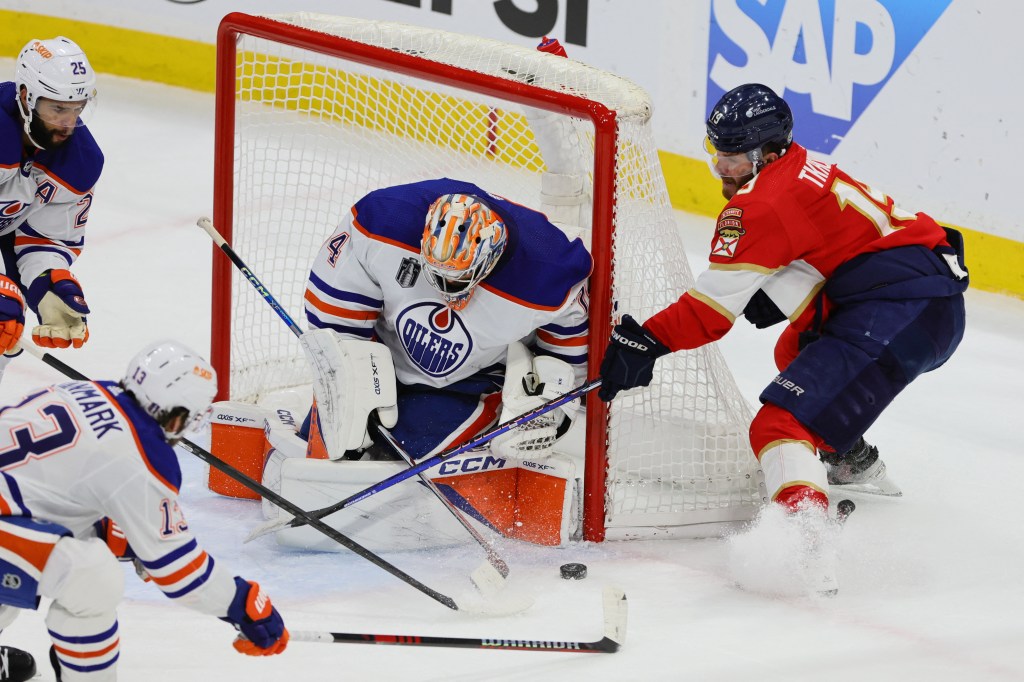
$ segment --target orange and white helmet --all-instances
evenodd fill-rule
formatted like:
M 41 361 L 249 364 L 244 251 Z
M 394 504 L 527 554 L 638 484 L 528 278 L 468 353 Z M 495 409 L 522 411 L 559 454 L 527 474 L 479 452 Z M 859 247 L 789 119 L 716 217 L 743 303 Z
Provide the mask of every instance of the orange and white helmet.
M 14 80 L 19 99 L 22 88 L 26 91 L 26 103 L 19 106 L 24 122 L 25 132 L 31 137 L 33 133 L 31 126 L 33 119 L 37 117 L 50 124 L 68 127 L 84 126 L 95 108 L 96 92 L 96 75 L 82 48 L 66 37 L 59 36 L 52 39 L 32 39 L 22 49 L 17 57 Z M 40 111 L 38 107 L 41 99 L 53 100 L 51 110 Z
M 172 442 L 180 438 L 185 431 L 201 428 L 217 391 L 217 377 L 214 369 L 203 357 L 180 342 L 171 339 L 151 344 L 140 351 L 130 362 L 120 385 L 132 395 L 142 408 L 160 424 L 167 440 Z
M 502 219 L 480 197 L 464 194 L 448 194 L 438 198 L 428 210 L 421 246 L 421 254 L 428 282 L 441 293 L 449 307 L 454 310 L 461 310 L 466 307 L 476 286 L 489 275 L 501 256 L 507 243 L 507 229 Z

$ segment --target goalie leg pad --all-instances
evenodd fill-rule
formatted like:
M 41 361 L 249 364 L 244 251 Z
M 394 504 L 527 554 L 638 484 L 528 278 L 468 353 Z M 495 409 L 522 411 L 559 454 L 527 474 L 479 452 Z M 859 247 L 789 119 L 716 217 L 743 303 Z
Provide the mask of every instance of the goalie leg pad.
M 214 402 L 211 420 L 211 453 L 217 457 L 255 480 L 260 480 L 264 456 L 264 422 L 269 413 L 256 405 L 232 401 Z M 215 468 L 210 467 L 207 482 L 208 489 L 218 494 L 231 497 L 249 499 L 260 499 L 259 495 Z
M 575 465 L 570 459 L 558 453 L 518 460 L 483 452 L 450 459 L 437 468 L 433 481 L 452 502 L 504 536 L 540 545 L 559 546 L 570 541 L 573 528 L 572 505 L 575 487 Z
M 279 421 L 275 422 L 267 419 L 263 432 L 263 448 L 264 452 L 262 470 L 262 484 L 274 492 L 281 495 L 281 471 L 284 461 L 291 458 L 302 458 L 307 457 L 307 444 L 288 424 Z M 278 518 L 281 511 L 278 506 L 263 498 L 261 505 L 263 517 L 269 520 Z
M 459 545 L 470 541 L 465 530 L 436 497 L 419 483 L 393 486 L 350 507 L 325 517 L 323 521 L 360 544 L 376 551 L 418 550 Z M 286 458 L 280 467 L 281 494 L 302 509 L 318 509 L 346 498 L 408 467 L 402 462 L 376 461 L 336 461 L 302 458 Z M 345 551 L 342 546 L 309 526 L 279 530 L 275 535 L 279 545 L 319 551 Z

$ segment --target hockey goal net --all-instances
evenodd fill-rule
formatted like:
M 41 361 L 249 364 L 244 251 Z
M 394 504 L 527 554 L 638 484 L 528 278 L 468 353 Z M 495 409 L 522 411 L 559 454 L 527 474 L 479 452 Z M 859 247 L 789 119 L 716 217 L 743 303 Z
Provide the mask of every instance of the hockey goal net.
M 225 17 L 219 29 L 214 222 L 240 255 L 290 314 L 300 320 L 307 273 L 317 251 L 359 197 L 376 188 L 436 177 L 461 178 L 546 213 L 564 229 L 588 243 L 596 261 L 591 281 L 590 377 L 596 376 L 614 317 L 627 312 L 642 321 L 694 285 L 670 206 L 650 126 L 651 104 L 644 90 L 615 75 L 523 46 L 404 25 L 304 13 L 258 17 L 235 13 Z M 624 395 L 607 405 L 591 395 L 586 408 L 583 523 L 585 539 L 704 534 L 711 524 L 749 519 L 763 501 L 763 485 L 746 436 L 750 412 L 718 350 L 714 346 L 661 359 L 651 388 Z M 310 381 L 296 338 L 220 253 L 214 252 L 212 360 L 221 377 L 221 399 L 256 401 L 269 392 Z

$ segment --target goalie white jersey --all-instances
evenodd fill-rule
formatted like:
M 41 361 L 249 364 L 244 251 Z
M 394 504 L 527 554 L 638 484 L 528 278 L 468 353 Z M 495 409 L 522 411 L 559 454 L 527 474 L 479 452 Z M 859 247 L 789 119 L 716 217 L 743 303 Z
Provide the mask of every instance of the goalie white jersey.
M 95 536 L 94 524 L 107 516 L 122 529 L 130 546 L 151 578 L 166 595 L 209 615 L 224 616 L 237 589 L 232 576 L 197 544 L 177 502 L 182 475 L 173 449 L 166 443 L 160 426 L 113 382 L 80 382 L 51 386 L 26 396 L 15 404 L 0 409 L 0 517 L 23 517 L 58 524 L 80 538 Z M 11 534 L 0 549 L 0 558 L 24 565 L 16 554 L 25 540 Z
M 581 382 L 586 373 L 588 321 L 588 281 L 593 259 L 579 239 L 571 241 L 540 213 L 490 193 L 470 183 L 448 179 L 436 179 L 377 190 L 360 199 L 351 210 L 351 219 L 324 243 L 312 268 L 305 296 L 305 309 L 310 327 L 332 329 L 350 338 L 377 339 L 392 349 L 398 382 L 443 388 L 464 380 L 493 377 L 500 386 L 508 344 L 521 340 L 540 354 L 552 355 L 573 365 Z M 428 208 L 438 197 L 449 193 L 477 195 L 486 200 L 506 224 L 510 241 L 494 270 L 477 288 L 466 309 L 452 311 L 421 272 L 420 245 Z

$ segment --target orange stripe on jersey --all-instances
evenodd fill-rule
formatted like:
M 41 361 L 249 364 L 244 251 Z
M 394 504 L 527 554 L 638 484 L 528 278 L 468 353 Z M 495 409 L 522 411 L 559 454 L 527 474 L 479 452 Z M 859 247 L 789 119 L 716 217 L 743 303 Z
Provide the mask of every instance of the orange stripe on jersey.
M 134 425 L 123 410 L 117 400 L 109 391 L 99 384 L 95 382 L 90 382 L 106 397 L 110 403 L 120 414 L 129 428 L 140 456 L 151 474 L 167 488 L 177 494 L 179 489 L 173 485 L 162 476 L 150 463 L 145 450 L 139 438 Z
M 587 337 L 575 337 L 565 338 L 557 337 L 550 333 L 541 329 L 537 329 L 537 339 L 548 344 L 553 345 L 567 347 L 575 347 L 587 345 L 588 341 Z
M 203 550 L 200 555 L 180 569 L 171 574 L 164 576 L 157 576 L 150 573 L 150 577 L 157 585 L 164 586 L 174 584 L 180 581 L 184 578 L 198 571 L 205 564 L 208 559 L 207 553 Z
M 307 289 L 304 298 L 308 302 L 316 309 L 336 317 L 357 320 L 376 320 L 379 316 L 379 311 L 361 311 L 348 309 L 329 304 L 321 300 L 309 289 Z
M 60 655 L 65 657 L 78 659 L 97 658 L 107 654 L 119 646 L 119 637 L 109 645 L 101 650 L 93 651 L 77 651 L 64 648 L 54 644 L 54 650 Z
M 3 496 L 0 496 L 0 515 L 5 516 L 12 515 L 13 510 L 9 503 L 5 500 Z
M 72 252 L 78 257 L 83 249 L 70 247 L 58 241 L 41 238 L 22 236 L 15 237 L 15 247 L 21 247 L 31 245 L 47 245 L 65 249 Z
M 420 253 L 420 249 L 414 247 L 401 241 L 391 239 L 371 233 L 364 228 L 357 220 L 357 212 L 355 206 L 352 209 L 354 227 L 359 230 L 362 234 L 368 238 L 379 242 L 384 243 L 416 253 Z
M 547 306 L 539 305 L 511 295 L 490 285 L 486 282 L 482 282 L 477 285 L 495 295 L 527 308 L 538 310 L 553 311 L 560 309 L 569 298 L 569 294 L 574 293 L 570 290 L 560 304 L 552 306 Z
M 4 531 L 0 531 L 0 546 L 28 561 L 41 575 L 55 544 L 51 542 L 39 542 L 27 539 Z
M 63 187 L 76 194 L 83 195 L 91 191 L 91 188 L 84 190 L 80 190 L 72 186 L 55 174 L 47 167 L 38 163 L 34 163 L 35 167 L 44 171 L 48 177 L 50 179 Z

